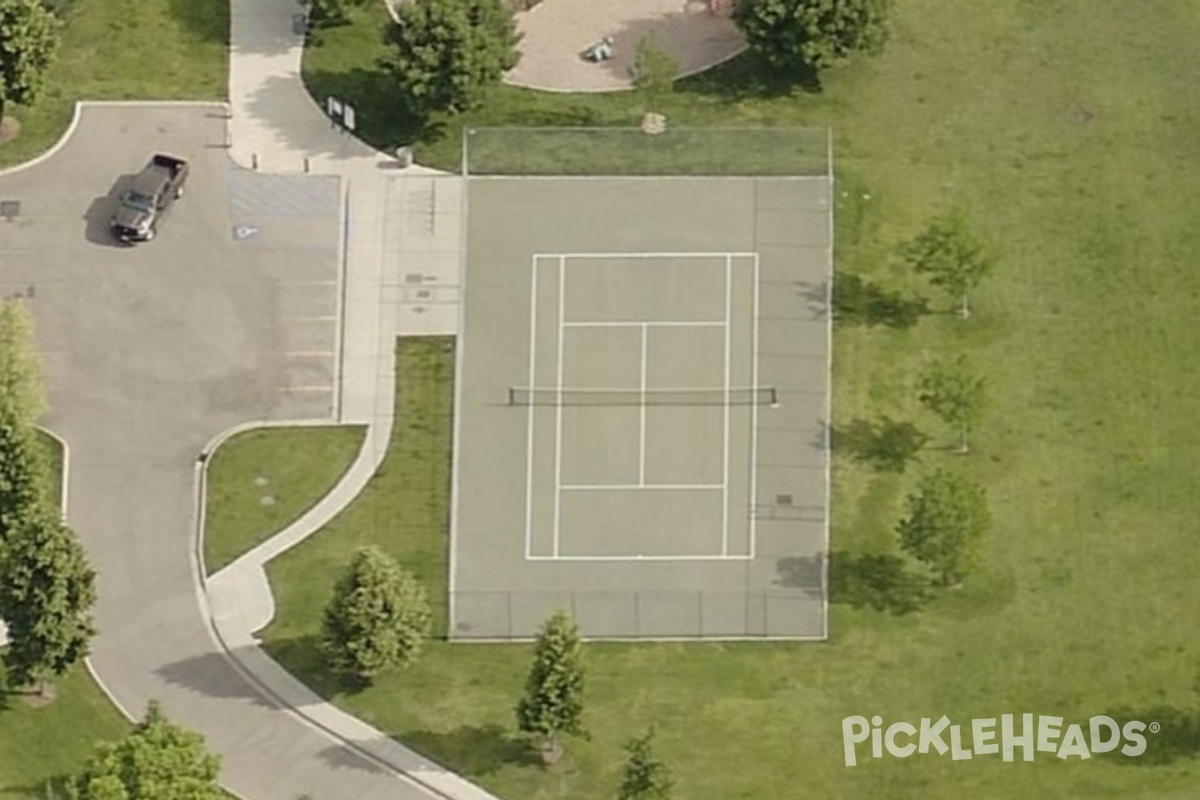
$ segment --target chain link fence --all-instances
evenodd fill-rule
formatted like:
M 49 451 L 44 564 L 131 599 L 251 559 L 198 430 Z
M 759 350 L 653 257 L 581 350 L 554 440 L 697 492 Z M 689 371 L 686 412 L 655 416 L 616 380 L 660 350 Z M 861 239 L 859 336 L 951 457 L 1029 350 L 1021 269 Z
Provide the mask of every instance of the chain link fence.
M 831 172 L 831 131 L 827 128 L 693 128 L 668 126 L 662 133 L 648 133 L 639 128 L 589 128 L 583 127 L 535 128 L 481 128 L 465 130 L 463 146 L 463 174 L 469 176 L 645 176 L 748 177 L 829 176 Z
M 798 589 L 745 592 L 679 591 L 534 591 L 456 592 L 451 598 L 453 616 L 450 639 L 520 640 L 533 638 L 545 620 L 558 611 L 567 611 L 579 625 L 583 636 L 590 639 L 824 638 L 825 632 L 825 604 L 820 585 Z

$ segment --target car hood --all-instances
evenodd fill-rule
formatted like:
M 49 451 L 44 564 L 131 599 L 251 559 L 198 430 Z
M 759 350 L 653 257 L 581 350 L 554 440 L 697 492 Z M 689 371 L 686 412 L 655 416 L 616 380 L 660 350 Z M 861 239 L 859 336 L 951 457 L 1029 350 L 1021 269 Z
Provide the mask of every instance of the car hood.
M 135 230 L 142 230 L 148 227 L 152 219 L 151 213 L 124 205 L 119 205 L 113 216 L 112 223 L 113 225 Z

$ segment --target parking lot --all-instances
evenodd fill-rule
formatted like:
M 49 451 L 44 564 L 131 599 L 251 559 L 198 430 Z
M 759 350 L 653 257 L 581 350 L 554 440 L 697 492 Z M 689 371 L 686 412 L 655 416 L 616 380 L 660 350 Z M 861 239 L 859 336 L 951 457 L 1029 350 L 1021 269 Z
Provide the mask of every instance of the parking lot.
M 55 416 L 69 415 L 72 403 L 87 402 L 88 388 L 116 379 L 128 387 L 144 381 L 204 400 L 211 426 L 225 419 L 327 418 L 335 411 L 339 320 L 339 189 L 336 177 L 266 176 L 233 167 L 226 157 L 224 109 L 219 106 L 99 106 L 85 106 L 78 128 L 62 149 L 41 164 L 0 176 L 0 265 L 0 295 L 29 297 L 35 311 L 55 399 Z M 181 156 L 192 165 L 184 197 L 168 211 L 153 242 L 128 247 L 115 242 L 107 226 L 117 196 L 155 151 Z

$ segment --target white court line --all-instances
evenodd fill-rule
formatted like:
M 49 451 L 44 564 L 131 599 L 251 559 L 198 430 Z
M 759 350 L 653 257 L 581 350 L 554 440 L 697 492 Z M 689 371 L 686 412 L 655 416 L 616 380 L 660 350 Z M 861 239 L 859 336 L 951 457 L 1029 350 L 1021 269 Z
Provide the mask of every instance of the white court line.
M 533 488 L 532 490 L 535 434 L 534 428 L 535 424 L 534 406 L 531 402 L 527 417 L 527 466 L 525 550 L 527 559 L 532 557 L 533 500 Z M 530 309 L 529 379 L 530 386 L 536 386 L 536 342 L 537 320 L 537 288 L 538 262 L 535 257 L 532 262 Z
M 557 316 L 558 320 L 557 333 L 557 372 L 556 379 L 557 391 L 556 398 L 555 487 L 553 541 L 552 554 L 557 557 L 559 552 L 562 477 L 561 472 L 563 406 L 561 399 L 563 384 L 564 339 L 565 329 L 563 325 L 565 298 L 565 257 L 559 257 L 559 276 Z
M 336 355 L 335 351 L 282 351 L 281 354 L 286 357 L 324 357 Z
M 334 387 L 332 385 L 320 386 L 313 385 L 311 386 L 279 387 L 278 386 L 277 391 L 284 392 L 330 392 L 334 391 Z
M 306 323 L 327 322 L 335 322 L 339 318 L 334 314 L 333 316 L 307 316 L 285 317 L 281 320 L 284 322 L 302 322 Z
M 604 259 L 639 258 L 715 258 L 738 257 L 750 257 L 756 254 L 751 252 L 680 252 L 617 252 L 595 253 L 578 252 L 574 253 L 539 253 L 533 254 L 533 258 L 557 258 L 561 259 L 576 258 Z
M 750 518 L 749 558 L 754 559 L 756 548 L 756 531 L 757 517 L 752 511 L 757 502 L 757 479 L 758 403 L 751 405 L 751 443 L 749 504 L 751 509 Z M 752 372 L 751 385 L 757 386 L 759 353 L 759 255 L 753 254 L 753 267 L 752 340 L 751 367 Z
M 640 405 L 639 445 L 639 461 L 638 482 L 639 486 L 645 485 L 646 433 L 646 424 L 647 404 L 643 401 Z M 640 384 L 641 396 L 644 400 L 647 387 L 648 357 L 648 329 L 646 325 L 641 325 L 641 331 L 640 356 L 641 360 L 640 367 Z
M 725 488 L 722 484 L 650 484 L 640 483 L 638 484 L 564 484 L 559 487 L 562 491 L 648 490 L 695 490 L 712 491 L 721 490 Z
M 339 282 L 336 280 L 291 280 L 283 283 L 282 286 L 285 288 L 291 286 L 336 286 Z
M 595 321 L 570 320 L 563 323 L 564 327 L 626 327 L 649 326 L 674 327 L 720 327 L 726 325 L 726 321 L 716 320 L 699 320 L 695 321 L 677 320 L 629 320 Z
M 723 430 L 722 487 L 723 491 L 722 504 L 722 555 L 728 555 L 729 523 L 729 470 L 730 448 L 730 401 L 731 355 L 732 265 L 732 257 L 727 255 L 725 266 L 725 307 L 724 372 L 725 399 L 723 414 Z
M 637 555 L 627 556 L 591 555 L 559 556 L 537 556 L 531 557 L 526 560 L 535 561 L 592 562 L 650 562 L 725 561 L 735 562 L 752 560 L 752 556 L 741 556 L 735 555 L 729 556 L 703 554 L 699 555 Z

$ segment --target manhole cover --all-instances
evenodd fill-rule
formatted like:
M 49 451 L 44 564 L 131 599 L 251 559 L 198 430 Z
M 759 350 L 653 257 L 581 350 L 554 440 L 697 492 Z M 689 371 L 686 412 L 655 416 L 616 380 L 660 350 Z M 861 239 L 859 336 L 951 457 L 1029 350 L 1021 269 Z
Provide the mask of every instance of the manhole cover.
M 21 205 L 20 201 L 10 200 L 0 201 L 0 216 L 4 217 L 7 221 L 11 221 L 19 215 Z

